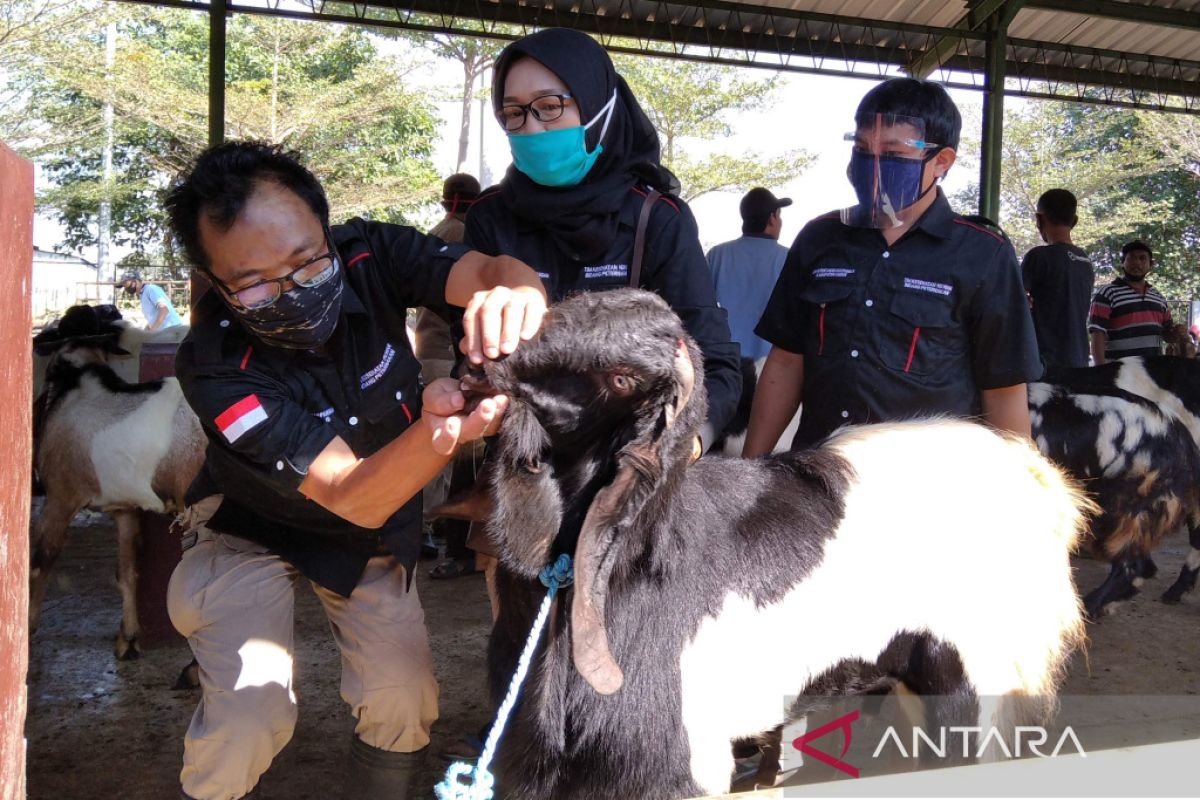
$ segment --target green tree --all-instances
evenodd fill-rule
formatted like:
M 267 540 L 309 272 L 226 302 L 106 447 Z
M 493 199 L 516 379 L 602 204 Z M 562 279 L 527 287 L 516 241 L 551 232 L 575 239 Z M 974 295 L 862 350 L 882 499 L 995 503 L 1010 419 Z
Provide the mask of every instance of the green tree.
M 1002 172 L 1002 224 L 1020 255 L 1040 243 L 1032 220 L 1038 196 L 1049 188 L 1068 188 L 1079 200 L 1079 223 L 1072 238 L 1090 254 L 1098 267 L 1098 280 L 1105 281 L 1113 274 L 1104 269 L 1118 264 L 1120 245 L 1133 238 L 1144 238 L 1156 251 L 1154 282 L 1170 297 L 1189 297 L 1200 287 L 1197 265 L 1200 261 L 1200 129 L 1194 119 L 1153 113 L 1079 104 L 1037 102 L 1006 114 Z
M 662 162 L 680 178 L 683 199 L 690 200 L 712 191 L 746 191 L 755 186 L 777 187 L 799 176 L 813 159 L 805 150 L 795 149 L 773 156 L 741 151 L 735 154 L 717 151 L 701 156 L 689 152 L 689 144 L 698 145 L 697 150 L 712 150 L 712 144 L 733 134 L 732 119 L 738 114 L 763 108 L 771 100 L 777 77 L 761 80 L 749 80 L 739 77 L 735 69 L 723 66 L 640 56 L 616 56 L 617 70 L 627 81 L 659 133 L 662 146 Z
M 116 185 L 112 188 L 116 240 L 159 252 L 166 245 L 160 201 L 166 186 L 207 143 L 207 22 L 202 16 L 179 12 L 122 7 L 119 48 L 111 76 L 103 69 L 102 24 L 79 24 L 80 34 L 62 39 L 44 38 L 36 42 L 37 57 L 28 69 L 45 89 L 26 97 L 26 111 L 41 120 L 68 119 L 71 135 L 32 143 L 27 150 L 43 164 L 54 186 L 41 197 L 43 205 L 54 209 L 68 230 L 68 241 L 77 246 L 90 241 L 100 198 L 106 190 L 99 179 L 100 108 L 106 100 L 114 105 L 117 120 Z M 226 133 L 232 138 L 255 138 L 297 149 L 325 185 L 335 220 L 355 214 L 400 221 L 424 203 L 438 181 L 430 159 L 436 123 L 427 97 L 404 87 L 406 68 L 379 53 L 368 35 L 361 30 L 237 14 L 228 26 Z
M 102 29 L 114 12 L 114 6 L 101 7 L 97 0 L 82 2 L 75 0 L 0 0 L 0 138 L 13 147 L 23 151 L 49 141 L 62 141 L 69 137 L 72 126 L 63 127 L 63 117 L 45 118 L 27 112 L 31 99 L 43 90 L 36 67 L 43 55 L 41 46 L 49 40 L 73 40 L 82 25 Z
M 456 61 L 462 68 L 461 118 L 456 166 L 456 172 L 463 171 L 466 163 L 470 137 L 474 103 L 479 95 L 476 83 L 494 64 L 496 59 L 506 42 L 488 39 L 445 34 L 435 34 L 431 36 L 425 34 L 414 40 L 440 58 Z

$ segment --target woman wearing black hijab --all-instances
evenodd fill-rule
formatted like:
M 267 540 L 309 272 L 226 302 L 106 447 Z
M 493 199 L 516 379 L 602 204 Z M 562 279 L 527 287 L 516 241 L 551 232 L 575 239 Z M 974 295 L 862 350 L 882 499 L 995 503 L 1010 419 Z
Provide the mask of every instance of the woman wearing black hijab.
M 638 218 L 651 190 L 663 193 L 648 211 L 639 286 L 657 293 L 675 310 L 703 353 L 710 417 L 701 432 L 702 447 L 708 447 L 732 417 L 740 394 L 739 348 L 730 338 L 726 312 L 718 307 L 694 218 L 686 204 L 671 193 L 674 176 L 659 164 L 659 141 L 656 131 L 603 48 L 587 35 L 570 29 L 546 29 L 506 46 L 495 64 L 493 88 L 493 110 L 509 136 L 514 162 L 500 184 L 478 197 L 467 217 L 465 241 L 486 254 L 514 256 L 531 265 L 541 275 L 551 303 L 577 291 L 601 291 L 629 286 Z

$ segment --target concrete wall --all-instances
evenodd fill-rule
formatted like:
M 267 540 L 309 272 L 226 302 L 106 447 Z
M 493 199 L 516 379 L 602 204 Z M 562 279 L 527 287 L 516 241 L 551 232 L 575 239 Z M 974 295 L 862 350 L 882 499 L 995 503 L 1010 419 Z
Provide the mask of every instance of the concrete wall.
M 28 633 L 27 629 L 31 444 L 31 383 L 30 306 L 34 168 L 0 142 L 0 388 L 0 452 L 6 457 L 0 473 L 0 800 L 15 800 L 24 797 L 25 748 L 24 725 L 26 710 L 25 682 L 28 660 Z

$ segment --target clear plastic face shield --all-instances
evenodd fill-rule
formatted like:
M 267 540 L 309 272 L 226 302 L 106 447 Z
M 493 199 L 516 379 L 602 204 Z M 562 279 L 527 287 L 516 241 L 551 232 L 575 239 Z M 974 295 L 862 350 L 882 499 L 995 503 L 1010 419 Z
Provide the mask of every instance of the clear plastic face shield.
M 889 114 L 876 114 L 872 123 L 844 136 L 853 147 L 847 174 L 857 196 L 858 204 L 841 211 L 843 224 L 882 229 L 900 228 L 912 222 L 903 212 L 936 187 L 936 179 L 922 189 L 924 167 L 944 146 L 926 141 L 924 121 L 918 118 Z

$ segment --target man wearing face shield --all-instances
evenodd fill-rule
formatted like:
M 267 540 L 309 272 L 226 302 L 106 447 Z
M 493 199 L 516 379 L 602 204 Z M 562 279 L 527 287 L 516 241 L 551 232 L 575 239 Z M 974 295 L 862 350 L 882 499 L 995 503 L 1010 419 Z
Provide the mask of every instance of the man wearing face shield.
M 858 199 L 855 206 L 814 219 L 798 234 L 756 333 L 773 344 L 760 380 L 743 454 L 752 457 L 768 453 L 801 401 L 805 404 L 793 448 L 812 445 L 843 424 L 886 421 L 928 414 L 980 417 L 997 428 L 1030 436 L 1026 383 L 1040 377 L 1042 371 L 1027 302 L 1013 247 L 1001 233 L 953 213 L 938 184 L 955 162 L 961 124 L 959 113 L 942 86 L 913 79 L 893 79 L 876 86 L 861 100 L 848 141 L 850 148 L 847 175 Z
M 427 307 L 449 320 L 463 314 L 467 355 L 476 363 L 506 354 L 537 331 L 546 300 L 537 273 L 514 259 L 489 257 L 403 226 L 356 220 L 330 227 L 325 191 L 295 155 L 261 142 L 228 142 L 206 151 L 167 197 L 171 228 L 191 261 L 215 286 L 199 301 L 175 366 L 184 394 L 209 438 L 204 466 L 189 490 L 182 522 L 184 552 L 167 592 L 169 613 L 199 662 L 203 695 L 185 738 L 181 790 L 194 800 L 230 800 L 248 795 L 293 732 L 297 710 L 292 685 L 292 591 L 302 577 L 311 583 L 328 617 L 343 659 L 341 691 L 356 718 L 342 798 L 405 798 L 437 715 L 437 685 L 413 572 L 420 544 L 422 487 L 445 466 L 457 445 L 495 430 L 506 399 L 489 397 L 467 417 L 456 380 L 435 381 L 422 393 L 405 323 L 408 307 Z

